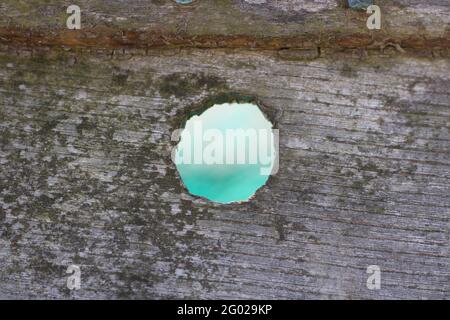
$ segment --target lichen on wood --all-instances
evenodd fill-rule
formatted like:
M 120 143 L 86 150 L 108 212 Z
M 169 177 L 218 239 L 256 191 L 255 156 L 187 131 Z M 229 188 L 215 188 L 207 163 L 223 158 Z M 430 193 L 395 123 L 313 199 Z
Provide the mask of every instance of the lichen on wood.
M 448 57 L 448 25 L 442 25 L 448 5 L 447 1 L 385 1 L 385 30 L 373 33 L 363 29 L 366 13 L 350 11 L 336 1 L 320 1 L 328 7 L 309 11 L 307 1 L 293 1 L 292 11 L 283 0 L 277 8 L 273 1 L 199 1 L 178 8 L 174 1 L 128 1 L 125 9 L 118 1 L 78 1 L 86 14 L 81 34 L 64 30 L 64 15 L 59 16 L 60 1 L 36 1 L 19 2 L 6 0 L 0 9 L 0 66 L 0 298 L 148 298 L 387 299 L 450 299 L 450 263 L 449 240 L 450 192 L 450 65 Z M 280 169 L 248 204 L 219 205 L 193 196 L 186 191 L 170 158 L 172 148 L 171 133 L 182 126 L 187 116 L 223 99 L 257 99 L 280 131 Z M 71 291 L 66 287 L 67 267 L 73 263 L 81 267 L 81 289 Z M 368 265 L 381 266 L 382 290 L 369 290 L 366 285 Z M 187 29 L 176 34 L 178 18 L 186 17 Z M 157 39 L 169 39 L 151 46 L 152 35 Z

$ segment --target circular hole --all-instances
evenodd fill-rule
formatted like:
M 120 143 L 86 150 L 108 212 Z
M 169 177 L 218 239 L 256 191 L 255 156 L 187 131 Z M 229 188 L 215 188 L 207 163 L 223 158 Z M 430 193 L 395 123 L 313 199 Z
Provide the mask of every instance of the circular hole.
M 214 105 L 199 115 L 195 115 L 188 119 L 184 128 L 181 132 L 179 142 L 174 151 L 173 158 L 183 183 L 191 194 L 219 203 L 227 203 L 248 201 L 260 187 L 264 185 L 277 166 L 276 162 L 278 150 L 278 132 L 255 103 L 240 103 L 235 102 Z

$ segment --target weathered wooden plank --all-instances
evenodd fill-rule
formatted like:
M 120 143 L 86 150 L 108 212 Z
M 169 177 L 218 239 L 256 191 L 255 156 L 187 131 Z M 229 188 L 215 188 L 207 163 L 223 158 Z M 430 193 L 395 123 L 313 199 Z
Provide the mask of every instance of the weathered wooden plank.
M 112 49 L 138 47 L 146 49 L 160 47 L 231 48 L 266 49 L 301 48 L 378 48 L 391 45 L 397 48 L 431 50 L 439 56 L 444 49 L 446 56 L 450 45 L 449 35 L 450 11 L 447 0 L 421 1 L 398 0 L 381 2 L 383 26 L 381 30 L 367 30 L 366 25 L 367 15 L 365 11 L 347 9 L 343 3 L 347 1 L 326 0 L 322 1 L 300 0 L 253 1 L 245 0 L 196 1 L 191 5 L 180 5 L 171 0 L 159 1 L 139 1 L 80 0 L 76 2 L 82 10 L 82 30 L 67 30 L 65 9 L 72 1 L 29 1 L 25 3 L 12 0 L 5 0 L 0 7 L 0 43 L 37 46 L 100 47 Z
M 21 297 L 148 298 L 167 297 L 244 298 L 449 298 L 450 273 L 448 244 L 450 139 L 448 97 L 448 60 L 388 60 L 378 57 L 368 62 L 319 60 L 303 63 L 282 60 L 273 54 L 181 51 L 174 55 L 137 56 L 122 60 L 100 55 L 81 55 L 73 65 L 70 54 L 32 57 L 3 55 L 1 59 L 1 230 L 1 297 Z M 171 146 L 170 133 L 181 124 L 181 114 L 210 95 L 235 91 L 256 95 L 266 106 L 283 111 L 279 123 L 281 134 L 281 171 L 247 204 L 222 206 L 192 197 L 183 189 L 169 156 Z M 65 269 L 71 262 L 83 266 L 83 285 L 81 290 L 71 293 L 65 288 Z M 365 267 L 372 264 L 379 264 L 383 271 L 383 290 L 367 291 Z
M 0 43 L 0 298 L 293 298 L 450 299 L 449 217 L 450 213 L 450 67 L 448 57 L 448 1 L 385 1 L 385 30 L 372 34 L 363 28 L 367 14 L 347 10 L 335 1 L 202 1 L 190 6 L 179 7 L 171 1 L 78 1 L 85 10 L 88 29 L 81 32 L 104 40 L 92 44 L 75 41 L 81 34 L 65 32 L 61 1 L 32 1 L 25 3 L 6 0 L 0 6 Z M 256 96 L 280 130 L 280 171 L 246 204 L 219 205 L 191 196 L 182 185 L 170 156 L 172 131 L 182 126 L 185 115 L 204 101 L 233 93 Z M 71 263 L 82 267 L 81 290 L 68 291 L 65 270 Z M 366 267 L 379 264 L 382 272 L 381 290 L 366 289 Z M 159 39 L 168 35 L 169 43 L 152 46 L 147 39 Z M 187 40 L 203 36 L 206 41 L 189 45 Z M 405 54 L 389 44 L 393 41 L 406 49 Z M 305 39 L 292 43 L 287 51 L 281 49 L 292 39 Z M 117 40 L 121 33 L 140 37 Z M 253 40 L 262 44 L 257 51 L 249 45 Z M 187 21 L 187 29 L 179 29 L 179 21 Z

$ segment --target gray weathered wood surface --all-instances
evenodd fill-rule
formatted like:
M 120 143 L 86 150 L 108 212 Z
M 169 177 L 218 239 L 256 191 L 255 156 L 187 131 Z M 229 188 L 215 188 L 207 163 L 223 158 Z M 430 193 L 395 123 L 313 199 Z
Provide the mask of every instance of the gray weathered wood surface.
M 256 29 L 281 38 L 283 25 L 287 26 L 286 37 L 318 30 L 304 21 L 327 15 L 330 22 L 323 25 L 331 33 L 345 23 L 344 34 L 365 33 L 365 14 L 351 12 L 332 1 L 292 1 L 293 7 L 284 11 L 285 2 L 255 5 L 247 1 L 216 1 L 218 18 L 224 6 L 242 14 L 232 24 L 246 24 L 241 33 L 265 44 L 261 50 L 255 50 L 246 42 L 205 45 L 188 45 L 187 35 L 181 35 L 181 45 L 152 48 L 145 38 L 123 48 L 121 43 L 106 41 L 97 47 L 49 37 L 64 30 L 48 29 L 48 43 L 40 44 L 25 34 L 50 26 L 51 15 L 41 14 L 42 18 L 26 19 L 29 12 L 52 12 L 65 7 L 55 2 L 33 1 L 26 9 L 9 0 L 0 5 L 0 13 L 10 18 L 0 20 L 0 244 L 0 298 L 162 298 L 389 299 L 450 299 L 449 219 L 450 215 L 450 63 L 448 57 L 448 2 L 442 1 L 417 2 L 388 1 L 387 26 L 399 24 L 398 35 L 393 28 L 373 36 L 401 43 L 404 53 L 390 41 L 350 46 L 331 40 L 306 45 L 297 43 L 285 50 L 261 40 Z M 232 93 L 256 96 L 280 129 L 280 171 L 246 204 L 219 205 L 192 196 L 183 188 L 171 159 L 171 133 L 182 125 L 185 115 L 204 101 Z M 151 25 L 159 15 L 173 22 L 180 15 L 188 15 L 194 22 L 184 32 L 191 35 L 209 33 L 227 36 L 238 31 L 213 23 L 215 16 L 205 15 L 203 23 L 197 6 L 178 8 L 169 1 L 153 1 L 148 5 L 160 7 L 149 19 Z M 110 1 L 93 1 L 87 13 L 92 22 L 105 23 L 111 18 L 109 28 L 120 30 L 124 20 L 112 17 L 126 16 L 134 28 L 147 26 L 141 0 L 107 6 Z M 69 291 L 66 286 L 66 268 L 73 263 L 81 267 L 81 290 Z M 381 267 L 381 290 L 366 289 L 366 267 L 373 264 Z M 444 42 L 407 41 L 413 32 Z M 197 3 L 213 15 L 212 0 Z M 407 18 L 397 12 L 407 11 L 415 13 Z

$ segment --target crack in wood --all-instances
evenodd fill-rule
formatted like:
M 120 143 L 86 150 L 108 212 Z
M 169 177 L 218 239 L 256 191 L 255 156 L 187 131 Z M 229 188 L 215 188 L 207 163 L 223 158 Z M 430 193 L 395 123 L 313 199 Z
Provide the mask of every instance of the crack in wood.
M 111 49 L 131 49 L 142 48 L 146 50 L 155 49 L 187 48 L 208 49 L 235 49 L 258 50 L 275 50 L 298 49 L 315 50 L 319 47 L 326 49 L 370 49 L 377 48 L 382 49 L 391 46 L 403 53 L 407 50 L 413 54 L 415 50 L 426 49 L 450 49 L 450 37 L 427 38 L 410 36 L 402 38 L 357 34 L 346 35 L 342 34 L 330 34 L 324 39 L 318 40 L 318 35 L 277 37 L 263 37 L 215 35 L 198 35 L 190 36 L 183 33 L 164 34 L 151 32 L 103 30 L 89 30 L 75 31 L 69 30 L 54 32 L 35 30 L 25 30 L 9 28 L 0 28 L 0 43 L 16 47 L 59 47 Z

